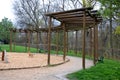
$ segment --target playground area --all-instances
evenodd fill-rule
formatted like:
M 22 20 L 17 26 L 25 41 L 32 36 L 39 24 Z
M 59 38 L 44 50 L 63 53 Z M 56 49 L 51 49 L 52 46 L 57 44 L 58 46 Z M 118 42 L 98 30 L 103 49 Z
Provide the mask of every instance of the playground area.
M 47 54 L 36 54 L 38 53 L 35 54 L 34 52 L 32 56 L 30 56 L 26 53 L 18 53 L 12 52 L 8 52 L 7 51 L 6 56 L 7 59 L 3 61 L 1 59 L 0 62 L 0 70 L 8 70 L 21 69 L 34 68 L 38 68 L 46 66 L 48 66 L 47 61 Z M 63 57 L 62 56 L 52 55 L 51 56 L 51 66 L 54 65 L 56 65 L 64 63 L 68 61 L 70 60 L 66 58 L 65 61 L 63 61 Z
M 44 14 L 49 18 L 48 23 L 49 24 L 47 28 L 28 28 L 22 29 L 24 28 L 19 29 L 15 28 L 11 28 L 9 29 L 10 31 L 9 51 L 13 53 L 10 54 L 10 53 L 3 52 L 2 55 L 0 66 L 1 70 L 4 69 L 22 69 L 27 68 L 40 67 L 49 65 L 60 64 L 65 62 L 69 60 L 66 57 L 69 50 L 75 50 L 75 52 L 74 52 L 76 55 L 79 54 L 78 51 L 83 51 L 81 52 L 82 56 L 82 66 L 84 70 L 86 67 L 85 63 L 87 52 L 88 51 L 89 55 L 93 56 L 93 61 L 94 65 L 96 64 L 99 56 L 98 53 L 98 24 L 102 21 L 102 17 L 98 15 L 97 16 L 97 11 L 93 11 L 91 7 L 87 7 L 89 8 L 83 8 L 72 10 L 56 13 L 50 13 Z M 24 43 L 25 50 L 28 54 L 23 53 L 19 54 L 14 53 L 12 52 L 17 50 L 16 46 L 18 42 L 22 42 L 21 41 Z M 43 54 L 35 54 L 31 52 L 31 48 L 36 48 L 37 53 L 43 49 L 40 44 L 44 45 L 45 53 Z M 55 19 L 61 22 L 62 23 L 58 26 L 54 27 L 54 25 L 52 25 L 52 20 L 53 20 Z M 55 50 L 57 55 L 59 51 L 62 51 L 63 52 L 62 56 L 56 56 L 51 54 L 51 50 L 52 51 Z M 30 46 L 34 43 L 37 44 L 34 46 Z M 89 39 L 89 41 L 86 41 L 88 38 L 89 35 Z M 80 44 L 79 49 L 78 47 L 78 43 Z M 74 42 L 69 42 L 69 40 L 73 41 Z M 78 37 L 81 39 L 79 40 L 78 41 Z M 83 36 L 79 36 L 78 35 L 78 34 L 81 35 Z M 89 31 L 87 32 L 86 31 L 87 29 Z M 16 40 L 20 40 L 20 41 L 16 41 Z M 78 15 L 79 13 L 79 16 L 75 16 Z M 80 31 L 80 34 L 79 32 L 77 31 Z M 90 35 L 86 34 L 89 33 L 89 34 Z M 18 37 L 18 38 L 16 37 L 17 35 Z M 21 50 L 21 48 L 18 49 Z M 69 44 L 72 43 L 74 44 Z M 86 49 L 89 48 L 88 50 Z M 24 39 L 23 37 L 24 35 Z

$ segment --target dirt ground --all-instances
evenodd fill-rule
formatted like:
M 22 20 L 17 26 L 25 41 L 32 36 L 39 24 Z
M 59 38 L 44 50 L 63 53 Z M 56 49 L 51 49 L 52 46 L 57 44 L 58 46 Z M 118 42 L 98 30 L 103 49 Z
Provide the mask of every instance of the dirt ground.
M 10 53 L 11 52 L 8 53 L 7 51 L 7 54 L 6 61 L 1 61 L 0 59 L 0 70 L 4 70 L 15 69 L 20 69 L 29 68 L 40 67 L 47 66 L 47 56 L 48 58 L 47 54 L 43 54 L 33 53 L 33 56 L 31 57 L 26 53 L 12 53 L 14 52 Z M 50 64 L 52 65 L 57 64 L 64 63 L 63 58 L 63 56 L 51 55 L 50 60 L 51 58 Z M 65 60 L 68 61 L 68 59 Z

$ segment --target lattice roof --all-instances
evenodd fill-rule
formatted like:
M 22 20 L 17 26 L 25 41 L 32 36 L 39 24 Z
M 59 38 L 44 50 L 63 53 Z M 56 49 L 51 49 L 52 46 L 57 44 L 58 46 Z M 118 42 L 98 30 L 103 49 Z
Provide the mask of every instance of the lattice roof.
M 91 27 L 94 23 L 98 23 L 102 21 L 102 17 L 99 15 L 97 10 L 91 10 L 94 9 L 90 7 L 88 8 L 83 8 L 77 9 L 66 11 L 61 12 L 51 13 L 46 14 L 46 16 L 49 16 L 61 22 L 61 23 L 65 23 L 66 25 L 66 29 L 68 30 L 72 30 L 70 29 L 75 30 L 82 29 L 83 25 L 83 19 L 85 14 L 85 18 L 86 22 L 85 20 L 86 25 L 86 29 L 87 28 Z

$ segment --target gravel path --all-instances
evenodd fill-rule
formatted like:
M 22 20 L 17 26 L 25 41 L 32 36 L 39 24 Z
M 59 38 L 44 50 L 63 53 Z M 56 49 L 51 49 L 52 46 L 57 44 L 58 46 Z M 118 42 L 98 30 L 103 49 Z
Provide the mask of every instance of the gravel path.
M 64 77 L 66 74 L 74 72 L 78 70 L 82 69 L 82 60 L 81 58 L 73 57 L 67 57 L 71 60 L 70 61 L 64 64 L 58 66 L 50 67 L 45 67 L 39 68 L 29 69 L 13 70 L 4 71 L 0 71 L 0 80 L 69 80 L 64 78 Z M 93 62 L 90 60 L 86 60 L 86 66 L 87 68 L 93 65 Z

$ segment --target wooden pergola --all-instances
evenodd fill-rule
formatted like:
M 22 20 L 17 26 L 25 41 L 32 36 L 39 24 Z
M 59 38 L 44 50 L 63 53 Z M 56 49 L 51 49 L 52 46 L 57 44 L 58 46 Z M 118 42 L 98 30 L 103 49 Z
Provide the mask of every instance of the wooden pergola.
M 93 59 L 94 64 L 96 64 L 96 60 L 98 57 L 98 30 L 97 25 L 102 21 L 102 17 L 100 17 L 97 10 L 91 10 L 94 9 L 90 7 L 88 8 L 83 8 L 66 11 L 53 13 L 44 14 L 49 17 L 49 21 L 48 24 L 49 24 L 48 28 L 42 28 L 26 29 L 10 29 L 11 32 L 9 33 L 11 34 L 10 41 L 10 51 L 12 51 L 12 32 L 23 32 L 27 33 L 28 37 L 28 46 L 29 44 L 28 53 L 30 50 L 30 37 L 29 39 L 30 32 L 36 32 L 37 34 L 37 43 L 39 43 L 38 40 L 38 33 L 41 32 L 46 32 L 48 35 L 48 58 L 47 62 L 49 66 L 50 64 L 50 59 L 51 43 L 51 32 L 54 32 L 63 31 L 64 35 L 64 48 L 63 53 L 64 51 L 63 58 L 64 62 L 66 58 L 67 48 L 67 32 L 70 31 L 75 31 L 82 30 L 83 34 L 82 33 L 83 38 L 82 51 L 82 65 L 84 70 L 85 68 L 85 57 L 86 53 L 85 51 L 86 45 L 85 47 L 86 43 L 85 41 L 86 39 L 85 34 L 86 36 L 86 30 L 89 29 L 90 29 L 90 30 L 92 34 L 92 30 L 93 28 L 94 36 L 94 44 L 93 42 L 94 46 L 94 50 L 93 53 L 94 61 Z M 55 27 L 52 26 L 52 19 L 55 19 L 61 22 L 61 24 L 59 26 Z M 37 48 L 38 50 L 38 46 L 37 44 Z M 92 35 L 91 38 L 92 40 Z M 57 50 L 58 52 L 58 47 Z M 92 54 L 92 49 L 91 52 Z M 92 45 L 92 42 L 91 43 Z
M 97 60 L 95 59 L 99 56 L 97 55 L 98 53 L 98 31 L 97 24 L 98 24 L 102 21 L 102 17 L 100 16 L 99 15 L 97 10 L 91 10 L 94 9 L 90 7 L 88 8 L 83 8 L 77 9 L 66 11 L 53 13 L 49 13 L 45 15 L 49 17 L 49 22 L 48 37 L 48 48 L 49 46 L 48 51 L 48 64 L 50 64 L 50 49 L 51 51 L 50 47 L 51 39 L 50 41 L 51 36 L 52 24 L 52 19 L 55 19 L 61 22 L 60 28 L 61 27 L 59 30 L 62 29 L 64 33 L 64 54 L 63 59 L 65 60 L 67 49 L 66 50 L 67 46 L 67 33 L 65 33 L 71 30 L 74 31 L 78 30 L 82 30 L 83 32 L 83 42 L 82 46 L 83 44 L 82 51 L 82 65 L 84 70 L 85 68 L 85 53 L 86 55 L 85 48 L 86 47 L 85 44 L 86 46 L 85 40 L 86 30 L 90 28 L 93 28 L 94 30 L 94 56 L 93 54 L 94 58 L 94 63 L 95 65 Z

